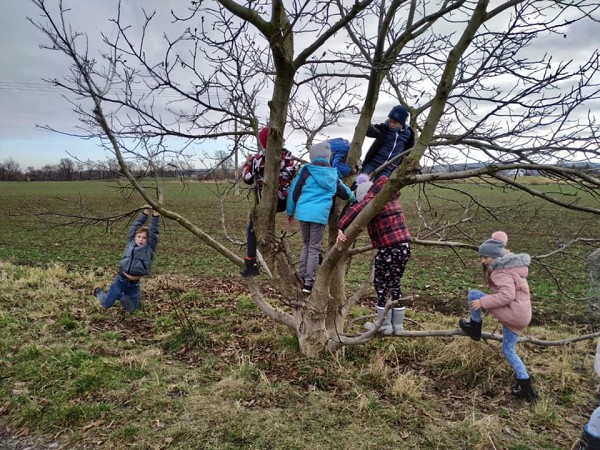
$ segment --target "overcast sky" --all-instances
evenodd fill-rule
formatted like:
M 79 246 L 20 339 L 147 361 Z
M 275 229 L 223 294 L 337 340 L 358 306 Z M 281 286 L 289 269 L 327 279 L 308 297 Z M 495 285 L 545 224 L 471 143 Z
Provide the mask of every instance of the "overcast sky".
M 40 167 L 46 164 L 56 164 L 70 153 L 81 159 L 103 160 L 109 157 L 96 143 L 37 129 L 36 125 L 48 125 L 67 132 L 76 130 L 77 118 L 71 110 L 71 104 L 61 96 L 61 90 L 43 82 L 42 78 L 59 78 L 64 75 L 69 63 L 62 54 L 39 48 L 41 43 L 47 42 L 43 34 L 28 21 L 26 17 L 39 18 L 39 12 L 30 0 L 0 0 L 1 11 L 0 20 L 0 163 L 12 157 L 25 169 L 29 166 Z M 556 57 L 572 58 L 578 54 L 590 54 L 600 41 L 600 23 L 578 23 L 563 37 L 553 37 L 538 45 L 537 51 L 552 49 Z M 77 30 L 87 31 L 91 35 L 97 35 L 100 30 L 110 34 L 111 28 L 107 18 L 114 16 L 116 0 L 79 0 L 67 4 L 77 6 L 69 16 L 71 22 Z M 156 5 L 163 4 L 164 0 L 128 0 L 123 3 L 123 14 L 131 24 L 142 19 L 139 14 L 133 14 L 142 5 L 149 11 Z M 346 118 L 344 123 L 348 138 L 354 127 L 356 118 Z M 386 114 L 383 110 L 389 107 L 382 98 L 377 115 Z

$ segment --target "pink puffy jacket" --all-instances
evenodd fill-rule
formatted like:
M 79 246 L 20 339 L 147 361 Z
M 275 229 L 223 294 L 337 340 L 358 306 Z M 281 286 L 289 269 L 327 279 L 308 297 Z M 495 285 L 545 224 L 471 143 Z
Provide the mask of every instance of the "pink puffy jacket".
M 501 323 L 518 334 L 530 323 L 532 316 L 532 311 L 529 287 L 527 281 L 528 269 L 531 259 L 528 254 L 517 254 L 510 253 L 495 259 L 489 266 L 491 285 L 494 293 L 481 298 L 481 306 L 487 310 Z

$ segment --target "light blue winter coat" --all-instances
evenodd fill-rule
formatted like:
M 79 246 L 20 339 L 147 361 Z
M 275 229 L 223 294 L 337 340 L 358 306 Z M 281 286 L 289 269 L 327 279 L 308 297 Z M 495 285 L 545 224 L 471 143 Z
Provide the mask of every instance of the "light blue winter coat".
M 311 163 L 303 166 L 292 183 L 287 201 L 287 216 L 294 216 L 299 221 L 323 224 L 327 223 L 334 197 L 336 195 L 345 200 L 353 198 L 352 191 L 338 179 L 337 170 L 331 167 L 328 160 L 324 158 L 317 158 Z

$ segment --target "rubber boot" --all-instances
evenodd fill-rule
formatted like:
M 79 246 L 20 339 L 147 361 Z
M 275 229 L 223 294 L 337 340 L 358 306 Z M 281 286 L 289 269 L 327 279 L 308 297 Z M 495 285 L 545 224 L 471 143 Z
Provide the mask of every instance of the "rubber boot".
M 392 313 L 392 319 L 393 335 L 401 335 L 404 330 L 403 326 L 403 322 L 405 317 L 406 307 L 402 307 L 400 308 L 393 308 Z
M 481 337 L 482 322 L 476 322 L 472 320 L 468 322 L 463 319 L 459 319 L 459 325 L 462 330 L 475 341 L 480 341 Z
M 600 450 L 600 438 L 596 437 L 590 433 L 587 429 L 587 424 L 583 430 L 579 444 L 578 450 Z
M 252 277 L 260 275 L 256 258 L 246 258 L 245 261 L 245 265 L 246 265 L 245 269 L 241 272 L 241 276 L 244 277 Z
M 379 333 L 386 335 L 392 335 L 393 331 L 391 321 L 392 311 L 390 310 L 385 318 L 382 323 L 379 329 Z M 378 318 L 378 322 L 380 321 L 383 315 L 385 308 L 383 307 L 377 307 L 376 310 Z M 367 330 L 374 328 L 375 324 L 371 322 L 368 322 L 364 325 Z
M 537 400 L 537 394 L 533 388 L 531 384 L 531 378 L 525 379 L 517 379 L 517 384 L 513 390 L 513 394 L 518 398 L 524 399 L 528 401 L 533 402 Z

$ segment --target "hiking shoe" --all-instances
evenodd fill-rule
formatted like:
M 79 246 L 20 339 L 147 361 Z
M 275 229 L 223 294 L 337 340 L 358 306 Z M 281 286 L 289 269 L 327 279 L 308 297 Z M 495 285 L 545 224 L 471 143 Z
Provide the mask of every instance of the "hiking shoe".
M 256 258 L 246 258 L 245 261 L 245 269 L 241 272 L 241 276 L 244 277 L 252 277 L 259 276 L 260 274 Z
M 312 292 L 312 286 L 311 286 L 304 284 L 303 288 L 302 289 L 302 293 L 309 294 Z
M 137 308 L 137 306 L 130 297 L 123 295 L 119 300 L 122 306 L 128 313 L 132 314 Z

